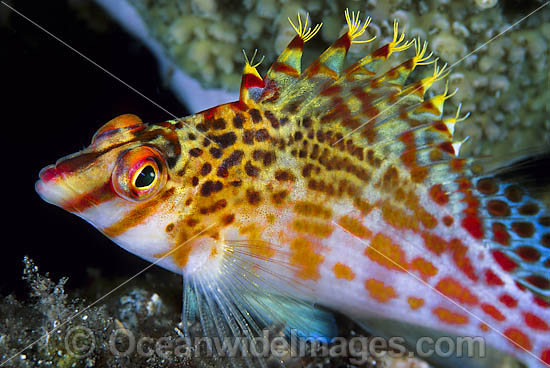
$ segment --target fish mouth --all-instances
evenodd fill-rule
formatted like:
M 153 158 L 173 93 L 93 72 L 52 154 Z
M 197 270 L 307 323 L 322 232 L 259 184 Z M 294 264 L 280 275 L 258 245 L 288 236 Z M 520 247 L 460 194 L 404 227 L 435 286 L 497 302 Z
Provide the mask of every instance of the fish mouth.
M 65 208 L 64 204 L 69 203 L 75 195 L 75 193 L 65 182 L 63 174 L 56 167 L 56 165 L 48 165 L 39 172 L 39 180 L 36 181 L 35 185 L 35 189 L 38 195 L 46 202 L 60 207 Z

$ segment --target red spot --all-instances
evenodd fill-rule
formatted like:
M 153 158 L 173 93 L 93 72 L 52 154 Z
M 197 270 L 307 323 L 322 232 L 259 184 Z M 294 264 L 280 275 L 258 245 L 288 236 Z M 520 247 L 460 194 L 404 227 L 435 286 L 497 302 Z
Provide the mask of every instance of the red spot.
M 444 190 L 442 184 L 436 184 L 431 187 L 429 192 L 430 196 L 434 202 L 442 206 L 443 205 L 447 204 L 449 202 L 449 198 L 447 194 Z
M 287 46 L 287 49 L 303 49 L 304 43 L 300 36 L 296 35 L 293 39 Z
M 442 220 L 445 226 L 449 227 L 450 226 L 454 223 L 454 221 L 453 217 L 449 216 L 444 216 Z
M 441 150 L 449 154 L 454 155 L 455 153 L 452 143 L 447 141 L 440 144 L 439 147 Z
M 493 239 L 493 240 L 503 245 L 509 245 L 510 241 L 510 236 L 506 229 L 506 227 L 501 223 L 495 223 L 492 225 Z
M 389 44 L 386 44 L 372 53 L 373 58 L 381 57 L 386 58 L 388 57 L 389 53 Z
M 524 316 L 526 324 L 532 329 L 545 331 L 550 329 L 546 322 L 537 316 L 531 313 L 527 312 L 528 313 L 524 313 Z
M 298 77 L 299 76 L 299 72 L 294 68 L 286 64 L 278 62 L 277 62 L 273 64 L 272 69 L 275 72 L 286 74 L 294 77 Z
M 473 215 L 469 215 L 462 220 L 462 225 L 473 237 L 477 239 L 481 239 L 483 238 L 483 234 L 481 222 L 479 218 L 477 216 Z
M 242 111 L 247 111 L 248 109 L 248 107 L 244 101 L 240 101 L 240 100 L 232 103 L 231 106 L 237 110 Z
M 534 296 L 533 299 L 536 304 L 544 308 L 550 308 L 550 302 L 548 302 L 541 298 L 537 296 Z
M 347 51 L 351 45 L 351 40 L 348 34 L 346 33 L 336 41 L 334 43 L 332 46 L 332 48 L 343 48 Z
M 495 274 L 492 270 L 488 269 L 485 272 L 485 278 L 488 285 L 493 285 L 500 286 L 504 285 L 504 283 L 499 276 Z
M 265 85 L 263 80 L 255 75 L 253 74 L 245 74 L 244 76 L 243 74 L 243 79 L 241 87 L 241 90 L 244 86 L 244 88 L 248 89 L 253 87 L 264 88 Z
M 516 299 L 507 294 L 504 294 L 499 297 L 499 301 L 503 303 L 505 305 L 510 308 L 516 308 L 518 303 Z
M 325 96 L 330 96 L 338 93 L 341 91 L 341 87 L 336 85 L 337 86 L 333 86 L 323 89 L 320 93 L 320 95 Z
M 504 335 L 516 344 L 513 344 L 527 350 L 531 350 L 532 346 L 530 341 L 528 337 L 521 330 L 512 327 L 504 331 Z
M 500 266 L 503 270 L 509 272 L 513 270 L 517 267 L 516 263 L 511 260 L 506 254 L 498 250 L 494 250 L 492 253 L 495 260 Z
M 550 365 L 550 348 L 549 348 L 545 350 L 541 353 L 541 360 L 545 363 L 549 365 Z
M 204 111 L 203 113 L 205 120 L 212 119 L 214 118 L 215 112 L 217 108 L 218 107 L 214 107 Z
M 497 308 L 492 305 L 486 303 L 481 305 L 482 310 L 487 314 L 494 318 L 494 319 L 498 321 L 502 321 L 506 320 L 506 318 Z

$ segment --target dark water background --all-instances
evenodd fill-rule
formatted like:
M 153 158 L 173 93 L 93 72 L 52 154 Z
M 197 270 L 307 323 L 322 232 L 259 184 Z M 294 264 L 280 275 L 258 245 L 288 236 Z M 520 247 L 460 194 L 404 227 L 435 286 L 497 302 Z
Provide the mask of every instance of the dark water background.
M 0 4 L 0 95 L 2 152 L 0 175 L 2 187 L 0 258 L 0 296 L 15 292 L 19 298 L 24 298 L 29 290 L 21 279 L 24 255 L 31 257 L 39 267 L 40 272 L 49 272 L 53 280 L 69 275 L 68 289 L 75 288 L 92 281 L 87 272 L 89 268 L 99 269 L 101 274 L 109 277 L 135 274 L 148 264 L 121 249 L 84 221 L 41 200 L 33 188 L 41 168 L 88 145 L 94 132 L 104 123 L 116 116 L 125 113 L 137 113 L 145 122 L 160 121 L 172 118 L 167 114 L 17 14 L 5 14 L 12 11 Z M 142 45 L 130 37 L 89 1 L 84 3 L 88 8 L 76 10 L 65 1 L 11 1 L 10 5 L 177 116 L 187 116 L 187 111 L 163 85 L 155 59 Z

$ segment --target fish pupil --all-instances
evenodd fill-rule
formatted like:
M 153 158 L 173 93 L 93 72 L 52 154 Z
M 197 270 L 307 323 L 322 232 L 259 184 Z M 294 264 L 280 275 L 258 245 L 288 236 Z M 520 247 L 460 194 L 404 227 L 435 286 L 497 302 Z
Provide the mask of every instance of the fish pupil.
M 150 165 L 146 165 L 141 171 L 136 179 L 135 184 L 136 188 L 141 188 L 146 187 L 150 185 L 154 182 L 156 174 L 154 168 Z

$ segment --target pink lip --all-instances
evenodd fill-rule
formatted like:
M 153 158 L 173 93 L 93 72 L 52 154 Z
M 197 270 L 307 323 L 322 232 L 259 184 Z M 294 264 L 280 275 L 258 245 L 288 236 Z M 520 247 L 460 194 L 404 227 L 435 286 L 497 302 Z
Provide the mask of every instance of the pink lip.
M 48 182 L 57 178 L 59 174 L 59 173 L 55 165 L 50 165 L 45 167 L 40 171 L 39 176 L 42 181 L 47 182 Z

